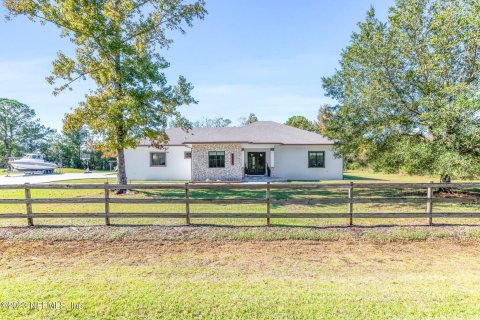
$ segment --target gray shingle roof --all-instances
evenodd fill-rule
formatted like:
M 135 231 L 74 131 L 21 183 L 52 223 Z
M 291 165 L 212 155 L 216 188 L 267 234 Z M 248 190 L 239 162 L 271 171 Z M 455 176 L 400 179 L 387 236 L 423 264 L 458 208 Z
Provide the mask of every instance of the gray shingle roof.
M 186 132 L 179 128 L 171 128 L 166 130 L 169 140 L 168 145 L 195 144 L 220 143 L 244 143 L 261 144 L 308 145 L 316 145 L 314 144 L 329 145 L 334 142 L 319 134 L 299 129 L 271 121 L 259 121 L 248 125 L 240 127 L 210 128 L 195 128 Z M 149 141 L 142 141 L 139 145 L 150 145 Z

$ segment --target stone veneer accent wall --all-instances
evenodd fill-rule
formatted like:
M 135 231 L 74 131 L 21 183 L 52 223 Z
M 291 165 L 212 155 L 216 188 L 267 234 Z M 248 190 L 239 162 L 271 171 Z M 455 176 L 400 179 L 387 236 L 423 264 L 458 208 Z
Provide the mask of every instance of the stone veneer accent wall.
M 192 147 L 192 181 L 202 181 L 209 180 L 213 181 L 220 180 L 242 180 L 243 176 L 243 171 L 241 155 L 241 144 L 194 144 Z M 225 151 L 225 168 L 209 168 L 208 155 L 209 151 Z M 231 154 L 234 153 L 234 165 L 231 164 Z

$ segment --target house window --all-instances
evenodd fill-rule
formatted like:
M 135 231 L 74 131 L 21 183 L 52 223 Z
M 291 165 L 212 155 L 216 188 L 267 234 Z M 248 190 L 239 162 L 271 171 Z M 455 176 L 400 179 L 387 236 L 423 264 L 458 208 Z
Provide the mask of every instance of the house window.
M 151 167 L 162 166 L 166 166 L 166 153 L 164 152 L 155 152 L 150 153 L 150 165 Z
M 184 159 L 191 159 L 192 157 L 192 152 L 190 151 L 185 151 L 184 154 Z
M 231 165 L 234 166 L 234 155 L 232 152 L 231 157 Z
M 224 168 L 225 166 L 225 152 L 223 151 L 210 151 L 208 152 L 209 162 L 209 167 L 212 168 Z
M 324 168 L 325 166 L 325 152 L 323 151 L 309 151 L 308 154 L 308 167 L 311 168 Z

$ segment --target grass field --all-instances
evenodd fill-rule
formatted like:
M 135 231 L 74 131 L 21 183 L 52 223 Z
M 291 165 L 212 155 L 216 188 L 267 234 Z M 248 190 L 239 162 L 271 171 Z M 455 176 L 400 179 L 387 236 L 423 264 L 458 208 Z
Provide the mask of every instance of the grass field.
M 63 174 L 64 173 L 81 173 L 85 172 L 85 169 L 67 168 L 60 168 L 62 169 L 57 169 L 57 171 L 61 170 Z M 108 172 L 110 171 L 102 170 L 91 170 L 91 172 Z
M 21 302 L 19 309 L 3 307 L 1 319 L 42 319 L 51 318 L 76 319 L 332 319 L 478 319 L 480 315 L 480 247 L 477 241 L 438 239 L 433 241 L 384 242 L 343 240 L 331 241 L 177 241 L 30 241 L 0 242 L 2 276 L 0 280 L 0 300 L 6 302 Z M 31 310 L 30 302 L 62 302 L 65 308 Z
M 273 207 L 273 212 L 289 212 L 294 216 L 289 219 L 275 219 L 272 227 L 264 227 L 265 219 L 194 219 L 194 226 L 185 226 L 182 219 L 112 219 L 113 227 L 102 226 L 103 219 L 35 219 L 36 228 L 25 227 L 26 221 L 0 219 L 0 319 L 7 319 L 347 319 L 480 319 L 480 224 L 476 219 L 439 221 L 432 227 L 426 226 L 426 219 L 376 220 L 357 219 L 354 227 L 347 227 L 344 219 L 321 219 L 322 212 L 345 212 L 345 205 L 316 206 L 280 205 Z M 346 172 L 346 178 L 356 181 L 419 182 L 436 180 L 432 178 L 377 174 L 363 171 Z M 235 190 L 231 191 L 192 191 L 192 198 L 224 198 L 265 197 L 264 191 Z M 192 205 L 192 212 L 264 212 L 264 205 Z M 102 190 L 33 190 L 33 197 L 103 197 Z M 69 207 L 64 205 L 34 205 L 34 212 L 101 212 L 103 205 L 86 204 Z M 183 212 L 183 205 L 112 205 L 112 211 Z M 413 210 L 424 213 L 424 204 L 402 205 L 357 204 L 354 209 L 362 212 Z M 306 191 L 293 189 L 273 192 L 272 197 L 326 197 L 345 196 L 333 190 Z M 406 194 L 390 190 L 382 191 L 367 190 L 357 192 L 355 196 L 417 196 L 425 190 L 414 190 Z M 137 192 L 123 197 L 183 197 L 182 191 L 166 191 Z M 446 208 L 436 204 L 434 210 L 478 211 L 477 205 L 472 203 Z M 297 212 L 317 212 L 319 219 L 294 219 Z M 22 198 L 24 192 L 1 190 L 1 198 Z M 0 205 L 0 212 L 23 212 L 24 206 Z M 105 182 L 102 178 L 98 181 L 72 181 L 68 183 Z

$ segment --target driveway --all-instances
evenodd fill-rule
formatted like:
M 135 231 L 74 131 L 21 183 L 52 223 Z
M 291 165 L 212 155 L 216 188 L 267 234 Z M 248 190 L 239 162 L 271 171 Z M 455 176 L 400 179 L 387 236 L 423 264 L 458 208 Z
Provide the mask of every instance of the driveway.
M 87 174 L 83 173 L 64 173 L 66 174 L 61 174 L 39 175 L 41 174 L 31 175 L 16 174 L 9 176 L 0 176 L 0 185 L 24 184 L 28 182 L 32 184 L 53 182 L 58 181 L 70 180 L 85 179 L 106 178 L 110 178 L 115 177 L 115 174 L 109 173 L 91 173 Z

